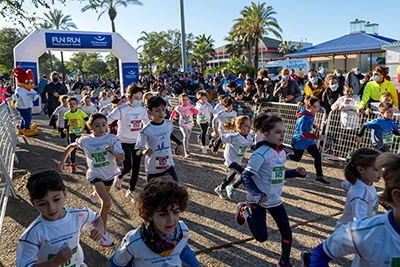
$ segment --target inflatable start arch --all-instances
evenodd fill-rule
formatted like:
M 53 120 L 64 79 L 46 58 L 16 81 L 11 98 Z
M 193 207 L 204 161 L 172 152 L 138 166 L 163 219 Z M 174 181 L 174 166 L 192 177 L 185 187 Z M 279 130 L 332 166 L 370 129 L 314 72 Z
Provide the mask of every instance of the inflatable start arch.
M 26 70 L 31 69 L 34 75 L 35 84 L 38 85 L 39 79 L 39 75 L 38 58 L 48 50 L 55 51 L 100 52 L 112 52 L 119 60 L 121 94 L 124 93 L 126 87 L 130 84 L 137 81 L 139 76 L 138 61 L 138 54 L 136 50 L 118 33 L 90 32 L 57 30 L 37 29 L 20 42 L 14 49 L 14 63 L 15 67 L 21 67 Z M 38 99 L 34 104 L 34 109 L 33 113 L 40 113 L 41 109 Z

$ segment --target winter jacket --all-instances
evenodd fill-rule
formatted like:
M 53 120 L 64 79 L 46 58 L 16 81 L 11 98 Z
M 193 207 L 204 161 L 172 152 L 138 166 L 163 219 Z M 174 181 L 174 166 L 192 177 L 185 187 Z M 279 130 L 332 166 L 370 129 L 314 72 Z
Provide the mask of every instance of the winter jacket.
M 325 90 L 325 87 L 323 81 L 320 79 L 318 79 L 318 86 L 315 88 L 312 87 L 312 83 L 310 81 L 306 83 L 304 90 L 304 94 L 307 96 L 308 95 L 317 97 L 318 99 L 322 99 L 322 95 Z
M 339 97 L 343 95 L 343 87 L 341 86 L 340 85 L 336 91 L 334 91 L 329 88 L 327 88 L 324 92 L 322 97 L 322 101 L 321 105 L 326 111 L 327 116 L 331 110 L 331 106 L 336 102 Z
M 298 119 L 297 120 L 295 133 L 293 137 L 292 142 L 291 144 L 294 149 L 299 150 L 303 150 L 314 144 L 315 144 L 315 140 L 319 139 L 319 135 L 318 135 L 311 133 L 311 132 L 314 127 L 314 114 L 312 114 L 305 109 L 303 109 L 295 113 L 296 114 Z
M 274 97 L 277 97 L 279 102 L 286 103 L 296 103 L 294 99 L 298 97 L 302 94 L 301 93 L 300 89 L 296 81 L 292 80 L 289 80 L 287 86 L 284 88 L 281 87 L 282 83 L 282 81 L 278 82 L 275 87 L 273 94 Z M 286 96 L 288 96 L 289 95 L 293 95 L 294 97 L 293 99 L 286 101 Z
M 371 81 L 366 84 L 363 94 L 361 103 L 361 107 L 364 109 L 366 104 L 371 100 L 374 101 L 379 101 L 380 97 L 381 94 L 385 91 L 389 91 L 391 94 L 393 98 L 393 105 L 397 107 L 398 107 L 398 104 L 397 91 L 393 83 L 389 81 L 385 80 L 384 81 L 380 86 L 376 81 Z

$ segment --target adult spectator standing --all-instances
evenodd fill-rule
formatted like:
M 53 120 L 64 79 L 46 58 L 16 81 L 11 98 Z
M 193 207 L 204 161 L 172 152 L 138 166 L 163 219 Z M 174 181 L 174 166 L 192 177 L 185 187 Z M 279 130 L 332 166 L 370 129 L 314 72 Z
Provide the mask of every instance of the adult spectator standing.
M 6 93 L 11 96 L 12 95 L 14 94 L 14 90 L 12 88 L 12 81 L 8 82 L 7 81 L 5 85 L 6 89 Z
M 186 85 L 187 82 L 188 83 L 189 80 L 188 73 L 184 73 L 184 77 L 182 79 Z
M 368 82 L 372 81 L 372 73 L 371 71 L 369 72 L 365 75 L 364 79 L 360 80 L 360 90 L 359 94 L 360 98 L 362 97 L 365 87 Z
M 38 92 L 41 97 L 42 105 L 42 107 L 44 103 L 44 105 L 43 110 L 46 115 L 47 113 L 47 99 L 45 95 L 43 93 L 45 87 L 48 83 L 47 76 L 45 75 L 43 75 L 40 80 L 38 87 Z
M 339 85 L 343 87 L 345 83 L 345 79 L 341 70 L 340 69 L 336 69 L 335 71 L 335 75 L 338 77 L 339 81 Z
M 72 89 L 72 90 L 74 93 L 76 89 L 80 89 L 81 91 L 81 93 L 84 86 L 83 82 L 82 84 L 82 80 L 81 76 L 77 76 L 77 81 L 73 84 Z
M 238 78 L 235 79 L 235 81 L 242 90 L 243 88 L 243 82 L 244 84 L 243 74 L 240 73 L 238 77 Z
M 258 105 L 264 103 L 272 101 L 273 97 L 273 90 L 270 92 L 267 91 L 265 87 L 265 83 L 263 79 L 257 79 L 255 82 L 256 90 L 258 91 L 254 94 L 253 99 L 254 103 Z
M 58 72 L 53 71 L 55 72 L 52 72 L 50 78 L 51 78 L 51 82 L 47 84 L 44 88 L 42 95 L 46 96 L 48 100 L 48 107 L 47 105 L 48 111 L 48 113 L 49 119 L 55 110 L 60 104 L 59 100 L 59 96 L 62 95 L 66 94 L 67 92 L 64 86 L 60 83 L 59 76 Z M 44 104 L 42 104 L 42 109 L 44 106 Z
M 357 112 L 361 114 L 366 105 L 370 101 L 379 102 L 381 93 L 385 91 L 390 92 L 393 98 L 393 105 L 398 108 L 398 94 L 396 89 L 393 83 L 385 79 L 386 74 L 387 75 L 385 67 L 376 67 L 372 73 L 372 81 L 367 83 L 364 90 L 360 107 Z
M 326 114 L 329 114 L 331 110 L 331 106 L 335 103 L 338 98 L 343 95 L 343 87 L 340 86 L 338 78 L 333 74 L 329 74 L 326 78 L 325 81 L 325 85 L 326 89 L 323 94 L 322 98 L 322 102 L 321 106 L 326 110 Z
M 268 95 L 269 101 L 277 102 L 278 100 L 278 99 L 273 97 L 274 87 L 273 83 L 272 82 L 268 76 L 269 72 L 269 70 L 267 69 L 261 69 L 257 74 L 264 82 L 264 90 Z M 257 89 L 257 84 L 256 87 Z
M 360 81 L 365 78 L 365 76 L 361 74 L 361 72 L 359 68 L 357 66 L 353 71 L 358 80 Z
M 256 88 L 255 87 L 254 81 L 250 78 L 248 79 L 246 79 L 244 83 L 243 98 L 244 101 L 253 101 L 253 97 L 257 92 Z
M 227 96 L 233 99 L 237 99 L 238 95 L 243 95 L 243 92 L 239 85 L 234 81 L 230 81 L 227 86 L 229 90 L 229 91 Z
M 219 77 L 215 77 L 213 80 L 214 86 L 214 91 L 217 95 L 220 94 L 224 94 L 224 92 L 221 85 L 221 81 Z
M 306 95 L 314 96 L 321 100 L 322 98 L 323 93 L 325 90 L 325 86 L 322 80 L 318 78 L 318 75 L 316 71 L 314 70 L 310 70 L 308 74 L 308 79 L 309 81 L 305 84 L 304 93 Z
M 273 96 L 278 99 L 279 102 L 284 103 L 296 103 L 296 98 L 302 95 L 299 87 L 296 81 L 292 79 L 289 73 L 289 70 L 285 68 L 286 69 L 282 69 L 281 74 L 282 79 L 275 85 L 275 90 L 274 88 Z
M 305 79 L 304 70 L 303 72 L 302 68 L 300 68 L 299 75 L 299 84 L 300 86 L 304 85 L 304 77 Z
M 321 80 L 325 80 L 326 76 L 327 76 L 327 72 L 323 66 L 321 66 L 319 71 L 320 77 L 323 79 Z
M 234 81 L 236 79 L 231 75 L 229 74 L 229 70 L 227 68 L 223 68 L 222 70 L 222 74 L 223 76 L 221 80 L 221 86 L 226 95 L 227 95 L 229 90 L 228 90 L 227 86 L 230 81 Z
M 212 70 L 209 70 L 208 75 L 207 73 L 206 80 L 209 81 L 210 79 L 211 78 L 215 78 L 212 72 Z
M 295 71 L 296 70 L 292 69 L 290 71 L 290 79 L 293 80 L 298 84 L 299 82 L 299 75 L 298 77 L 295 73 Z

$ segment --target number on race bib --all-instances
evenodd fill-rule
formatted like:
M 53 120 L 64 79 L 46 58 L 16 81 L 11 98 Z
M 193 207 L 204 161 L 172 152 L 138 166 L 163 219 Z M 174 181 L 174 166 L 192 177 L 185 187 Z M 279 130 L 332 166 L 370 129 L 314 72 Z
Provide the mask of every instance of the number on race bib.
M 94 168 L 97 168 L 106 166 L 110 165 L 110 164 L 107 152 L 105 150 L 104 152 L 96 153 L 91 154 L 93 164 Z
M 78 247 L 76 247 L 72 249 L 72 254 L 73 254 L 71 259 L 65 263 L 59 266 L 60 267 L 76 267 L 77 259 L 78 258 L 77 251 Z M 55 257 L 57 255 L 55 254 L 48 254 L 47 260 L 49 260 Z
M 166 157 L 156 157 L 155 160 L 155 166 L 156 170 L 165 170 L 169 168 L 169 156 L 164 156 Z
M 183 116 L 184 124 L 188 124 L 192 123 L 191 117 L 189 116 L 185 116 L 184 118 Z
M 201 122 L 206 122 L 207 120 L 206 121 L 206 116 L 201 115 L 200 117 L 199 115 L 200 121 Z
M 383 144 L 386 145 L 391 145 L 393 142 L 393 135 L 391 135 L 382 137 L 383 139 Z
M 271 184 L 279 184 L 283 183 L 285 171 L 285 167 L 283 166 L 276 166 L 278 167 L 273 167 L 272 175 Z
M 377 215 L 378 213 L 378 211 L 379 203 L 377 203 L 373 206 L 373 210 L 372 215 L 373 217 Z
M 81 134 L 82 132 L 82 128 L 79 126 L 75 127 L 72 127 L 72 130 L 74 134 Z
M 140 131 L 141 129 L 141 120 L 135 120 L 131 121 L 131 124 L 129 125 L 130 129 L 131 132 Z
M 243 157 L 245 155 L 247 148 L 247 146 L 239 146 L 239 150 L 238 157 Z
M 390 267 L 400 267 L 400 257 L 393 257 L 391 258 Z
M 226 118 L 226 122 L 232 122 L 234 117 L 232 116 L 227 116 Z

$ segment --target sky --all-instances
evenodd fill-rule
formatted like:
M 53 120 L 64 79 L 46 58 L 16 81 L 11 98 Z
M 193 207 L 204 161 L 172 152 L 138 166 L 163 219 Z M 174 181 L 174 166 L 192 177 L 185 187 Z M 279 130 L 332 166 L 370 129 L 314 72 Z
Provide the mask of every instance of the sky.
M 399 14 L 400 4 L 399 0 L 376 1 L 372 0 L 342 0 L 330 1 L 288 0 L 286 1 L 267 1 L 265 5 L 271 5 L 276 12 L 276 18 L 283 31 L 282 36 L 284 41 L 295 41 L 306 40 L 314 45 L 348 34 L 350 29 L 350 21 L 357 19 L 379 24 L 378 35 L 400 40 L 400 18 Z M 138 47 L 137 40 L 141 36 L 141 32 L 162 31 L 170 29 L 180 29 L 179 0 L 141 0 L 144 6 L 130 5 L 126 8 L 120 6 L 117 10 L 117 16 L 115 20 L 116 30 L 134 47 Z M 251 1 L 243 0 L 204 0 L 200 1 L 184 0 L 185 23 L 186 33 L 192 33 L 196 36 L 202 34 L 210 35 L 215 41 L 215 47 L 227 44 L 224 40 L 236 19 L 240 17 L 240 11 L 246 6 L 251 5 Z M 111 32 L 111 22 L 106 12 L 98 21 L 98 13 L 90 9 L 82 14 L 81 9 L 88 1 L 66 0 L 66 4 L 61 4 L 55 0 L 56 4 L 52 8 L 60 9 L 66 15 L 71 15 L 72 21 L 77 25 L 78 30 L 85 31 Z M 36 17 L 44 17 L 43 13 L 49 11 L 43 8 L 37 9 L 30 4 L 24 4 L 30 13 L 36 12 Z M 0 27 L 15 27 L 12 23 L 0 17 Z M 65 58 L 68 59 L 72 53 L 65 52 Z M 271 35 L 267 37 L 276 38 Z

